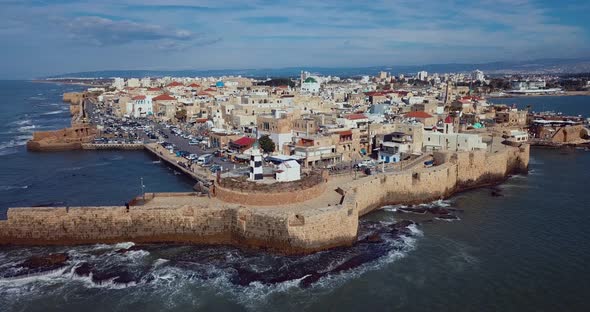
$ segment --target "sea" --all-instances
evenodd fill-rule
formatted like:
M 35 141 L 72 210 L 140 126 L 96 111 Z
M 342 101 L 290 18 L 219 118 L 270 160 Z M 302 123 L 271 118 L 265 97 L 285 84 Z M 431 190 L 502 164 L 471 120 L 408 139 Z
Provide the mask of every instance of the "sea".
M 404 206 L 386 206 L 360 219 L 359 240 L 354 246 L 299 256 L 287 256 L 226 246 L 201 246 L 158 244 L 137 245 L 132 242 L 81 246 L 29 247 L 0 247 L 0 311 L 403 311 L 590 311 L 590 193 L 584 181 L 590 180 L 590 151 L 532 149 L 529 175 L 515 175 L 497 187 L 477 189 L 413 208 L 442 208 L 450 210 L 458 218 L 452 221 L 436 219 L 436 215 L 404 212 Z M 121 204 L 140 193 L 141 177 L 148 191 L 190 191 L 193 182 L 141 151 L 96 151 L 52 153 L 27 153 L 24 144 L 33 131 L 59 128 L 69 125 L 68 105 L 61 101 L 61 93 L 82 89 L 76 86 L 0 80 L 0 212 L 5 218 L 7 208 L 34 205 L 56 206 Z M 571 114 L 590 115 L 587 97 L 539 97 L 525 99 Z M 64 253 L 69 258 L 64 265 L 44 270 L 28 270 L 23 264 L 29 257 Z M 523 99 L 501 99 L 506 103 Z

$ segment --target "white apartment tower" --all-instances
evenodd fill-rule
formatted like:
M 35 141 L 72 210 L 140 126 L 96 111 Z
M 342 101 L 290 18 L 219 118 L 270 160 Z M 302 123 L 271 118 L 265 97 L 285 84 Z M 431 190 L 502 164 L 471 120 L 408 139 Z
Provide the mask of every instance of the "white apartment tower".
M 421 71 L 417 73 L 417 79 L 423 81 L 427 80 L 428 76 L 428 73 L 425 71 Z

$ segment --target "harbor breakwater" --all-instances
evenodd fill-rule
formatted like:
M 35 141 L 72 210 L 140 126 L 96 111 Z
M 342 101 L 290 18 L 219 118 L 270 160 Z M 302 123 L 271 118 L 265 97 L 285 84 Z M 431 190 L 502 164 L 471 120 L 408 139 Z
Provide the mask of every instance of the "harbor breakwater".
M 28 150 L 37 152 L 46 151 L 56 151 L 79 150 L 83 149 L 83 145 L 91 142 L 97 136 L 99 131 L 95 126 L 88 124 L 81 118 L 84 107 L 84 101 L 88 98 L 88 94 L 84 92 L 63 93 L 63 101 L 70 103 L 70 113 L 72 117 L 71 127 L 57 130 L 41 131 L 34 132 L 32 137 L 26 144 Z
M 295 205 L 270 207 L 251 206 L 229 203 L 216 199 L 199 198 L 196 193 L 165 193 L 148 195 L 154 198 L 169 198 L 161 205 L 123 207 L 11 208 L 8 212 L 8 219 L 0 222 L 0 244 L 20 244 L 24 245 L 110 243 L 129 241 L 140 242 L 172 242 L 206 244 L 230 244 L 240 246 L 267 249 L 287 254 L 306 253 L 352 244 L 356 241 L 360 217 L 384 205 L 421 203 L 447 197 L 459 191 L 503 181 L 511 174 L 527 172 L 529 159 L 529 145 L 517 147 L 506 146 L 493 153 L 482 151 L 452 153 L 434 152 L 435 166 L 428 168 L 413 168 L 398 172 L 378 174 L 351 181 L 340 186 L 337 191 L 342 196 L 339 204 L 323 206 Z M 194 198 L 193 204 L 182 204 L 187 197 Z

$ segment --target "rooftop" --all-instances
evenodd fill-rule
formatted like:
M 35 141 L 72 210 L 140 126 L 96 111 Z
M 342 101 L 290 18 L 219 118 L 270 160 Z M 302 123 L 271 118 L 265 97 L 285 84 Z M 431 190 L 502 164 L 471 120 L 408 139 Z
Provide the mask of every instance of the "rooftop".
M 154 101 L 170 101 L 175 100 L 177 99 L 167 94 L 162 94 L 157 96 L 152 99 Z
M 427 113 L 423 111 L 413 111 L 415 112 L 410 112 L 405 114 L 405 117 L 410 118 L 429 118 L 434 117 L 428 113 Z

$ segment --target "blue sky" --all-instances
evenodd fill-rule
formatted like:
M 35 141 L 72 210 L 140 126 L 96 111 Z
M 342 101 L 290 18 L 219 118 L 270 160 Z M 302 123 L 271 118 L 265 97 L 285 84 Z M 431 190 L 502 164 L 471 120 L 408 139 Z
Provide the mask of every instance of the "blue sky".
M 349 67 L 438 63 L 470 63 L 555 57 L 572 58 L 590 56 L 590 1 L 508 0 L 465 1 L 461 0 L 383 0 L 367 1 L 305 0 L 301 1 L 271 0 L 235 1 L 135 0 L 0 0 L 0 78 L 24 78 L 70 72 L 115 69 L 180 69 L 271 68 L 304 66 Z

